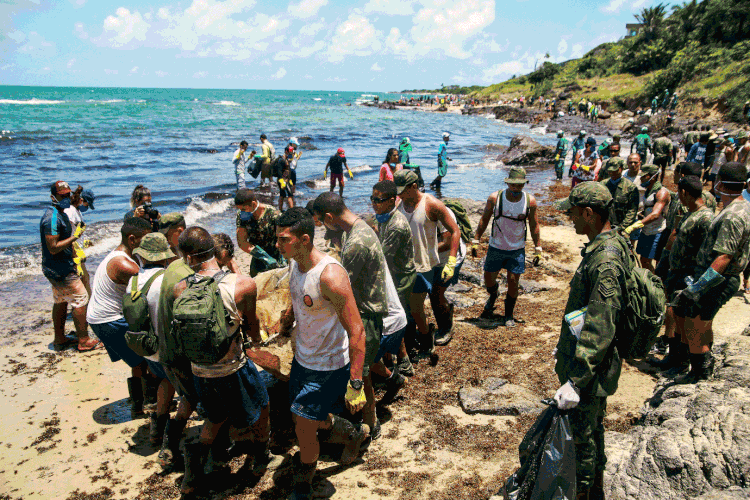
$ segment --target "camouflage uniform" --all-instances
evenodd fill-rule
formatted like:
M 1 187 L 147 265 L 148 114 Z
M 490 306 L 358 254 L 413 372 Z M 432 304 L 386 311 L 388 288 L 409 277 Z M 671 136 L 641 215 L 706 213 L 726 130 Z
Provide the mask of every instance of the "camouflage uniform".
M 653 148 L 653 152 L 654 156 L 653 163 L 663 169 L 666 169 L 672 154 L 672 150 L 673 146 L 671 140 L 665 137 L 659 137 L 654 141 Z
M 240 217 L 240 211 L 237 212 L 236 221 L 237 228 L 243 227 L 247 233 L 247 242 L 262 249 L 277 261 L 281 261 L 281 255 L 276 247 L 276 222 L 279 216 L 278 212 L 270 207 L 265 207 L 264 211 L 259 220 L 256 221 L 254 217 L 250 220 L 246 222 L 242 221 Z M 253 258 L 250 267 L 250 275 L 254 277 L 259 272 L 266 270 L 266 266 L 257 259 Z
M 750 259 L 750 203 L 740 196 L 731 203 L 714 219 L 698 253 L 693 276 L 696 280 L 708 269 L 718 256 L 726 254 L 732 257 L 729 265 L 722 274 L 724 281 L 711 289 L 710 293 L 705 293 L 699 301 L 686 305 L 685 317 L 699 317 L 705 321 L 712 319 L 721 307 L 739 290 L 740 282 L 740 275 L 747 266 Z
M 555 170 L 557 179 L 562 179 L 564 170 L 564 165 L 569 146 L 569 140 L 564 137 L 559 139 L 556 148 L 556 155 L 560 157 L 555 164 Z
M 640 197 L 638 189 L 631 181 L 621 176 L 620 182 L 616 184 L 610 179 L 600 181 L 609 191 L 613 199 L 610 208 L 610 212 L 609 219 L 612 226 L 617 226 L 625 228 L 635 223 L 639 206 Z M 611 158 L 606 165 L 607 170 L 616 170 L 624 166 L 624 161 L 620 158 Z
M 616 391 L 621 370 L 621 359 L 613 343 L 618 323 L 621 319 L 621 311 L 624 307 L 626 279 L 632 268 L 627 241 L 613 229 L 595 237 L 582 251 L 583 258 L 570 284 L 570 294 L 565 310 L 565 314 L 587 307 L 586 317 L 579 339 L 575 338 L 564 319 L 557 345 L 557 358 L 555 370 L 562 385 L 570 381 L 580 390 L 580 403 L 570 411 L 570 418 L 576 450 L 576 470 L 578 490 L 583 491 L 590 489 L 597 473 L 604 470 L 606 463 L 603 420 L 606 409 L 606 398 Z M 578 205 L 598 205 L 604 207 L 611 201 L 610 193 L 597 183 L 585 183 L 573 190 L 569 199 L 578 196 Z
M 642 163 L 646 164 L 647 158 L 647 154 L 649 150 L 652 150 L 652 142 L 650 136 L 646 133 L 641 133 L 635 137 L 633 142 L 631 146 L 631 153 L 635 147 L 635 152 L 638 153 L 641 158 Z
M 385 259 L 393 280 L 402 306 L 408 315 L 410 298 L 416 277 L 416 268 L 414 262 L 414 250 L 411 230 L 408 222 L 403 214 L 395 209 L 386 224 L 379 224 L 379 237 Z
M 352 228 L 343 235 L 341 254 L 341 262 L 349 276 L 353 293 L 365 330 L 365 356 L 363 372 L 363 376 L 368 376 L 370 365 L 373 363 L 380 346 L 384 317 L 388 311 L 386 292 L 386 278 L 387 266 L 380 243 L 373 229 L 363 220 L 357 219 Z
M 669 300 L 675 292 L 686 288 L 685 277 L 691 275 L 695 266 L 698 253 L 700 246 L 706 237 L 713 218 L 713 211 L 704 205 L 693 213 L 688 213 L 687 217 L 681 218 L 676 228 L 676 237 L 671 250 L 667 255 L 669 266 L 668 278 L 664 281 Z

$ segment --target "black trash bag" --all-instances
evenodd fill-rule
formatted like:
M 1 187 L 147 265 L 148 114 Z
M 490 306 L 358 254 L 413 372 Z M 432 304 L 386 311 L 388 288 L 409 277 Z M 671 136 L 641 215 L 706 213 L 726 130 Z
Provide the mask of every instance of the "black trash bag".
M 529 430 L 519 446 L 520 467 L 506 482 L 502 490 L 504 500 L 574 500 L 576 496 L 576 466 L 574 442 L 567 412 L 558 410 L 554 401 L 545 399 L 544 403 L 550 405 L 538 418 Z
M 261 172 L 264 161 L 265 160 L 259 157 L 254 157 L 252 161 L 253 161 L 253 165 L 248 167 L 248 172 L 253 178 L 257 178 Z

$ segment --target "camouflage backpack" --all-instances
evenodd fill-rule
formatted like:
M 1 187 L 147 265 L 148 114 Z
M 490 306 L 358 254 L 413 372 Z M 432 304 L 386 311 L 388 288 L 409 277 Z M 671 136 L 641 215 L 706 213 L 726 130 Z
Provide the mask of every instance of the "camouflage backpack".
M 129 326 L 129 330 L 125 334 L 126 343 L 130 349 L 140 356 L 150 356 L 156 353 L 158 348 L 158 338 L 153 330 L 147 301 L 146 297 L 154 281 L 160 276 L 164 274 L 165 270 L 161 269 L 148 279 L 142 288 L 138 291 L 138 275 L 134 276 L 131 283 L 131 292 L 124 295 L 123 300 L 123 314 Z
M 466 211 L 462 204 L 458 201 L 453 199 L 446 199 L 442 201 L 454 214 L 461 233 L 461 236 L 466 243 L 470 243 L 473 237 L 472 227 Z
M 192 275 L 186 278 L 187 287 L 175 301 L 173 307 L 172 335 L 176 338 L 181 350 L 191 362 L 202 365 L 213 364 L 222 359 L 228 352 L 231 342 L 228 329 L 230 323 L 227 316 L 218 286 L 221 281 L 228 273 L 221 271 L 212 276 Z

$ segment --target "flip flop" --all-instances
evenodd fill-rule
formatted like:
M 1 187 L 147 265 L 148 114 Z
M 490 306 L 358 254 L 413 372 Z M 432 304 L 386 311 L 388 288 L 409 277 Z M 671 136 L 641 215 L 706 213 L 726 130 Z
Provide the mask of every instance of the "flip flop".
M 83 348 L 79 344 L 77 348 L 79 352 L 85 352 L 94 350 L 99 348 L 103 345 L 101 341 L 100 340 L 96 340 L 90 339 L 94 341 L 94 343 L 93 344 L 89 343 L 85 344 Z

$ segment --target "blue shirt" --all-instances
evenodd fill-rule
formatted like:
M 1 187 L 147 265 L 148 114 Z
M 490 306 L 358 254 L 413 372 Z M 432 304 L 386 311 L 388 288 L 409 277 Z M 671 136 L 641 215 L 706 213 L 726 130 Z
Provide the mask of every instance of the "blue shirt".
M 54 205 L 46 209 L 40 221 L 40 231 L 42 254 L 42 269 L 44 276 L 51 280 L 62 280 L 70 274 L 76 272 L 76 267 L 73 261 L 73 250 L 71 245 L 56 254 L 52 254 L 47 247 L 45 235 L 57 235 L 61 241 L 71 237 L 73 232 L 72 225 L 67 215 L 57 206 Z
M 447 160 L 447 145 L 444 141 L 440 143 L 438 151 L 438 162 L 442 164 L 445 164 Z
M 692 145 L 687 157 L 686 162 L 692 162 L 702 164 L 704 163 L 707 146 L 702 144 L 698 142 Z

